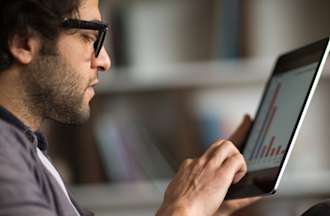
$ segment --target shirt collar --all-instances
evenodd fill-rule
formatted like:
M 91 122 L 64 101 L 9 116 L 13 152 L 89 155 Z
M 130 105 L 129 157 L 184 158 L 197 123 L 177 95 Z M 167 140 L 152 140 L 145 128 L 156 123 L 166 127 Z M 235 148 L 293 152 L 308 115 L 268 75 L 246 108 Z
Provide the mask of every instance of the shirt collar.
M 27 126 L 23 124 L 20 120 L 7 110 L 4 108 L 0 106 L 0 118 L 10 124 L 14 126 L 20 130 L 24 132 L 27 130 L 30 130 Z
M 34 132 L 21 121 L 15 116 L 3 107 L 0 106 L 0 119 L 1 119 L 12 125 L 24 133 L 29 140 L 33 143 L 36 143 L 37 147 L 41 150 L 46 153 L 48 145 L 46 140 L 40 131 Z

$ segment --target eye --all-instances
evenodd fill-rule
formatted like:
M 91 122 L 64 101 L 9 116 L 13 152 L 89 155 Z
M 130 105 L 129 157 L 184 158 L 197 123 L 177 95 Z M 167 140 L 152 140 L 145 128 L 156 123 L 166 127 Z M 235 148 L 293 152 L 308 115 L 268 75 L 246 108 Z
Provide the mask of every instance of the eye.
M 88 42 L 89 43 L 95 43 L 97 39 L 95 35 L 83 33 L 81 35 L 84 41 Z

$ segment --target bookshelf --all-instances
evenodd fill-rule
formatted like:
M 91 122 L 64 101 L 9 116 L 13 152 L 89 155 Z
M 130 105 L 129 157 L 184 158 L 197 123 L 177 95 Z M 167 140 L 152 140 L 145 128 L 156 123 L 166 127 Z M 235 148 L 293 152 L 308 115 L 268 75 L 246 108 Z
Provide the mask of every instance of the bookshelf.
M 193 89 L 208 88 L 225 88 L 229 86 L 249 85 L 264 84 L 268 78 L 273 68 L 275 58 L 263 59 L 253 58 L 255 59 L 204 62 L 200 63 L 189 63 L 175 64 L 151 68 L 147 69 L 143 68 L 115 68 L 105 74 L 101 72 L 100 77 L 101 81 L 96 90 L 100 94 L 120 94 L 132 92 L 158 91 L 162 90 L 181 89 L 189 88 Z M 323 75 L 323 80 L 327 80 L 330 79 L 330 64 L 327 62 Z
M 192 88 L 201 88 L 224 87 L 230 85 L 253 84 L 265 82 L 271 70 L 272 64 L 272 60 L 233 60 L 231 61 L 218 61 L 199 63 L 173 64 L 160 67 L 155 67 L 150 69 L 138 68 L 116 68 L 107 73 L 100 76 L 102 81 L 96 90 L 101 94 L 112 93 L 123 93 L 145 91 L 150 91 Z

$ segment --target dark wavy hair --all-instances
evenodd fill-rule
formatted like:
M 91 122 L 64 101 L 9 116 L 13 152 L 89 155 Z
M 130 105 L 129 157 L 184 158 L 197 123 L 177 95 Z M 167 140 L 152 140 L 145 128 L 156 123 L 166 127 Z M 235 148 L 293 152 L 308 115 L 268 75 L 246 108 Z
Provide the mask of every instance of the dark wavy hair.
M 9 41 L 16 35 L 26 39 L 31 32 L 31 31 L 36 32 L 43 39 L 50 41 L 56 41 L 61 30 L 60 25 L 66 17 L 75 17 L 79 16 L 78 10 L 82 0 L 0 0 L 0 71 L 8 69 L 14 62 L 13 57 L 9 51 Z

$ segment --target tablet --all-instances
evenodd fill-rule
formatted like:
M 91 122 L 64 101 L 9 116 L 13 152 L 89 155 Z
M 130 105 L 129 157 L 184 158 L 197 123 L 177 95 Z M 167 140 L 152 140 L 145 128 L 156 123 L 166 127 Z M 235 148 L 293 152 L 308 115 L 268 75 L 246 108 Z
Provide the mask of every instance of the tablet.
M 248 171 L 245 177 L 237 184 L 231 186 L 227 194 L 226 199 L 231 199 L 274 194 L 277 190 L 291 152 L 309 105 L 318 83 L 329 52 L 329 38 L 327 38 L 280 56 L 275 64 L 274 70 L 267 83 L 258 109 L 252 126 L 242 149 L 242 153 L 247 163 Z

